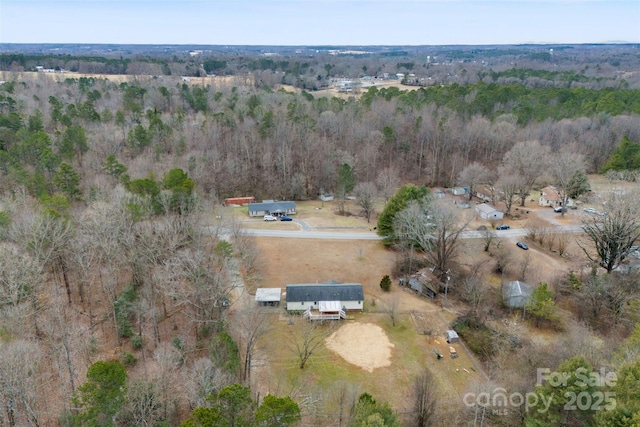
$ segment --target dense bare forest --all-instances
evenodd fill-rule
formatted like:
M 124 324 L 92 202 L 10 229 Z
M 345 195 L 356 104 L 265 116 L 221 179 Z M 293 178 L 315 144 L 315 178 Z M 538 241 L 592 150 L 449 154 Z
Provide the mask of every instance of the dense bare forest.
M 424 51 L 358 55 L 268 56 L 246 52 L 222 55 L 209 52 L 178 58 L 136 54 L 122 58 L 57 56 L 14 52 L 0 54 L 0 65 L 4 70 L 0 87 L 0 274 L 0 424 L 12 425 L 177 425 L 207 403 L 219 406 L 218 417 L 233 402 L 244 402 L 242 417 L 262 419 L 265 425 L 288 425 L 298 421 L 294 411 L 287 424 L 267 423 L 269 407 L 252 408 L 246 390 L 234 383 L 249 385 L 252 346 L 266 325 L 249 315 L 231 329 L 226 321 L 226 303 L 238 284 L 238 274 L 249 281 L 260 265 L 254 245 L 232 225 L 227 228 L 232 244 L 206 226 L 225 197 L 253 195 L 258 199 L 309 200 L 327 192 L 343 195 L 366 183 L 387 199 L 403 182 L 440 187 L 474 183 L 473 167 L 482 167 L 483 182 L 506 187 L 517 163 L 539 172 L 540 156 L 560 158 L 567 152 L 583 154 L 588 173 L 600 173 L 622 143 L 640 145 L 640 54 L 635 46 L 585 46 L 560 48 L 464 49 L 431 48 Z M 320 90 L 342 78 L 357 79 L 367 76 L 402 79 L 407 87 L 360 87 L 358 96 L 328 96 Z M 37 67 L 91 74 L 128 74 L 128 79 L 69 75 L 55 79 L 45 72 L 31 72 Z M 554 182 L 554 176 L 537 173 L 536 186 Z M 533 152 L 512 150 L 526 142 L 540 149 Z M 100 360 L 119 360 L 125 372 Z M 205 81 L 184 76 L 225 75 Z M 345 166 L 354 184 L 344 187 Z M 279 411 L 291 403 L 283 397 Z M 225 419 L 216 425 L 237 425 Z

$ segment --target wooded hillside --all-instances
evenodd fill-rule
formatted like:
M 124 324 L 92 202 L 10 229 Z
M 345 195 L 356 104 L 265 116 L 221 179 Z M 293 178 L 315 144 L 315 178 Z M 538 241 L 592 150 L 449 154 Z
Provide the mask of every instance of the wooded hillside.
M 326 62 L 326 58 L 310 59 L 305 67 L 253 55 L 243 62 L 251 72 L 228 72 L 235 78 L 215 80 L 206 86 L 179 77 L 190 68 L 181 61 L 81 58 L 77 72 L 124 72 L 132 76 L 120 84 L 104 77 L 66 77 L 59 82 L 42 72 L 30 73 L 31 66 L 70 68 L 71 59 L 0 54 L 0 65 L 6 68 L 0 86 L 0 397 L 0 425 L 92 425 L 93 420 L 113 417 L 119 425 L 176 425 L 190 416 L 193 410 L 219 397 L 227 385 L 249 382 L 252 340 L 264 325 L 249 317 L 234 330 L 228 328 L 225 305 L 237 285 L 237 274 L 250 281 L 259 271 L 259 256 L 251 240 L 237 232 L 237 224 L 226 229 L 230 243 L 208 227 L 225 197 L 253 196 L 260 199 L 309 200 L 326 193 L 347 194 L 369 188 L 388 199 L 403 182 L 437 187 L 459 185 L 461 173 L 475 162 L 487 169 L 493 184 L 513 173 L 500 166 L 519 154 L 510 150 L 519 143 L 536 141 L 549 158 L 571 150 L 584 155 L 588 173 L 600 173 L 622 142 L 640 144 L 640 91 L 636 74 L 626 81 L 620 69 L 638 67 L 639 54 L 612 55 L 611 64 L 594 65 L 592 56 L 562 59 L 560 72 L 540 71 L 539 63 L 553 64 L 553 58 L 521 56 L 525 68 L 506 67 L 504 61 L 483 72 L 477 62 L 450 62 L 446 72 L 442 65 L 381 56 Z M 372 87 L 350 97 L 328 97 L 313 91 L 311 82 L 325 82 L 358 69 L 352 77 L 387 70 L 432 74 L 438 83 L 411 90 Z M 127 392 L 112 399 L 117 408 L 110 407 L 98 390 L 104 380 L 127 383 Z M 207 73 L 229 69 L 234 61 L 212 56 L 201 62 Z M 124 378 L 118 367 L 95 365 L 100 360 L 117 360 L 128 368 Z M 535 168 L 536 153 L 520 156 Z M 299 92 L 281 83 L 291 83 L 306 90 Z M 543 177 L 538 184 L 550 183 L 552 177 Z

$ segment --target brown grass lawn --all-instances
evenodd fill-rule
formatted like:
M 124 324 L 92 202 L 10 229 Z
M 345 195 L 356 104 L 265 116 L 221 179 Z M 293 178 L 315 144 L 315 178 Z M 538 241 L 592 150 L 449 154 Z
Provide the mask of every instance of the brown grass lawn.
M 283 287 L 292 283 L 317 283 L 331 280 L 362 283 L 365 294 L 364 313 L 353 313 L 353 319 L 345 322 L 371 323 L 380 326 L 393 346 L 390 366 L 377 368 L 371 372 L 345 361 L 337 354 L 322 346 L 316 351 L 303 370 L 299 369 L 297 357 L 292 345 L 296 331 L 302 327 L 302 319 L 289 317 L 283 307 L 271 308 L 272 328 L 259 342 L 252 379 L 259 393 L 290 394 L 304 407 L 307 422 L 328 426 L 338 418 L 341 390 L 356 396 L 365 390 L 379 400 L 388 402 L 400 412 L 408 410 L 411 405 L 411 386 L 413 380 L 425 367 L 436 377 L 441 393 L 439 401 L 452 411 L 464 409 L 461 396 L 484 379 L 480 365 L 461 345 L 454 345 L 460 357 L 451 360 L 444 332 L 465 308 L 453 298 L 449 299 L 447 310 L 443 310 L 441 297 L 432 302 L 397 286 L 396 279 L 390 293 L 384 293 L 379 286 L 382 276 L 390 274 L 397 255 L 376 241 L 270 238 L 255 238 L 264 263 L 257 280 L 248 287 Z M 484 261 L 484 276 L 491 289 L 492 299 L 498 304 L 501 280 L 523 279 L 535 285 L 544 281 L 551 284 L 570 270 L 578 270 L 585 261 L 574 236 L 570 236 L 566 257 L 561 257 L 544 244 L 528 241 L 529 252 L 516 248 L 515 241 L 525 237 L 501 238 L 501 246 L 509 258 L 508 272 L 500 278 L 491 272 L 496 261 L 482 249 L 482 239 L 465 240 L 460 258 L 461 265 L 467 268 Z M 347 207 L 354 215 L 345 217 L 336 214 L 336 205 L 331 202 L 309 201 L 297 203 L 298 212 L 294 219 L 303 221 L 317 230 L 346 228 L 350 232 L 360 230 L 366 233 L 376 225 L 377 217 L 369 223 L 357 214 L 359 210 L 353 201 Z M 571 211 L 563 218 L 546 208 L 537 207 L 537 196 L 533 195 L 519 216 L 504 221 L 514 228 L 527 228 L 532 221 L 545 224 L 580 224 L 581 211 Z M 223 216 L 234 216 L 243 226 L 300 229 L 300 225 L 293 223 L 265 223 L 260 219 L 249 219 L 245 208 L 223 208 Z M 394 328 L 386 308 L 394 298 L 398 299 L 399 314 Z M 470 230 L 488 224 L 474 219 L 469 225 Z M 544 339 L 560 339 L 559 333 L 550 333 Z M 436 361 L 434 347 L 446 357 Z M 425 329 L 432 330 L 433 336 L 422 335 Z M 466 209 L 464 215 L 473 215 L 472 209 Z M 503 321 L 491 321 L 499 328 Z M 319 418 L 313 414 L 324 414 L 327 418 Z M 338 328 L 341 324 L 333 324 L 327 327 Z M 244 298 L 252 299 L 250 291 Z M 419 319 L 421 323 L 418 327 L 414 319 Z
M 439 383 L 443 399 L 461 403 L 461 396 L 472 383 L 481 379 L 480 374 L 472 369 L 476 364 L 459 344 L 455 346 L 460 357 L 452 360 L 443 334 L 456 314 L 443 312 L 439 305 L 398 287 L 396 280 L 390 293 L 383 292 L 379 286 L 382 276 L 390 273 L 396 257 L 395 253 L 376 241 L 352 241 L 270 238 L 256 238 L 256 243 L 265 262 L 259 282 L 255 286 L 284 288 L 288 283 L 313 283 L 331 280 L 362 283 L 365 294 L 365 313 L 354 313 L 351 322 L 370 323 L 380 326 L 394 346 L 391 352 L 391 365 L 370 372 L 347 362 L 338 355 L 322 346 L 311 358 L 304 370 L 299 370 L 297 356 L 291 345 L 296 328 L 302 327 L 300 318 L 295 318 L 292 325 L 283 307 L 272 309 L 273 325 L 267 335 L 261 340 L 257 365 L 253 375 L 261 394 L 270 393 L 293 393 L 299 401 L 306 402 L 314 396 L 322 396 L 321 413 L 335 415 L 339 407 L 337 391 L 345 388 L 356 394 L 366 391 L 381 401 L 387 401 L 399 411 L 409 410 L 412 380 L 425 368 L 431 371 Z M 349 231 L 361 229 L 367 231 L 376 225 L 356 216 L 343 217 L 336 214 L 331 203 L 313 202 L 299 203 L 296 217 L 314 227 L 349 227 Z M 412 312 L 423 318 L 435 335 L 431 337 L 419 333 L 413 321 Z M 393 298 L 398 298 L 398 318 L 394 327 L 385 307 Z M 292 223 L 263 225 L 262 220 L 251 226 L 265 226 L 290 227 Z M 432 348 L 436 348 L 446 357 L 438 362 Z M 321 424 L 332 420 L 319 420 Z M 334 324 L 329 326 L 335 328 L 341 325 Z

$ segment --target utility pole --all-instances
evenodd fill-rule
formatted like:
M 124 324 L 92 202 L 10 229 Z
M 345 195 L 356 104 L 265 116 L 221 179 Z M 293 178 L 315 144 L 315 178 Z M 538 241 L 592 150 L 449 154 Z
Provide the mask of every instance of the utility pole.
M 445 286 L 445 293 L 443 303 L 443 308 L 446 308 L 447 299 L 448 289 L 450 279 L 449 272 L 450 274 L 450 269 L 448 269 L 445 274 L 447 274 L 447 278 Z

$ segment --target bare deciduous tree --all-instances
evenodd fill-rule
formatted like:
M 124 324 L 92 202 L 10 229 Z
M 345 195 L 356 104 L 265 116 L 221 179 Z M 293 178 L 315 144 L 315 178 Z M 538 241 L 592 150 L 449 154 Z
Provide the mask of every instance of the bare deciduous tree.
M 458 256 L 461 242 L 459 238 L 461 233 L 465 230 L 471 219 L 462 222 L 459 213 L 454 208 L 441 206 L 434 213 L 433 218 L 435 225 L 435 230 L 433 234 L 433 238 L 432 249 L 426 253 L 426 258 L 435 268 L 434 272 L 442 282 L 445 280 L 449 269 Z
M 586 240 L 578 243 L 590 261 L 605 269 L 609 274 L 625 260 L 632 248 L 640 238 L 640 213 L 637 195 L 630 193 L 622 196 L 612 195 L 605 205 L 605 212 L 601 215 L 591 215 L 583 218 L 583 229 L 586 235 Z
M 269 330 L 271 321 L 268 313 L 254 308 L 252 309 L 245 307 L 238 312 L 237 324 L 239 336 L 239 344 L 240 350 L 243 356 L 243 362 L 242 379 L 246 384 L 250 384 L 250 380 L 252 364 L 252 360 L 255 348 L 259 339 Z
M 139 378 L 132 381 L 128 386 L 124 405 L 121 412 L 118 417 L 120 422 L 125 425 L 148 426 L 153 426 L 164 422 L 168 423 L 176 420 L 172 419 L 175 412 L 175 402 L 171 399 L 168 401 L 162 399 L 163 393 L 158 383 L 143 378 Z
M 541 145 L 537 140 L 525 141 L 516 143 L 503 157 L 502 165 L 509 173 L 501 173 L 501 175 L 510 175 L 520 177 L 518 195 L 520 199 L 520 205 L 523 206 L 533 187 L 540 176 L 546 172 L 546 161 L 549 157 L 550 148 L 545 145 Z
M 13 427 L 18 426 L 39 425 L 39 415 L 38 380 L 37 376 L 41 355 L 37 344 L 29 341 L 21 340 L 0 343 L 0 400 L 2 404 L 2 412 L 0 412 L 0 420 L 1 424 Z
M 400 299 L 397 291 L 387 297 L 384 305 L 385 311 L 389 317 L 392 323 L 392 326 L 395 327 L 398 319 L 399 311 Z
M 495 186 L 502 192 L 502 199 L 505 204 L 507 216 L 511 216 L 511 209 L 518 195 L 520 190 L 523 186 L 521 177 L 513 174 L 507 170 L 501 169 L 500 176 Z
M 563 148 L 552 156 L 549 163 L 550 171 L 554 179 L 554 183 L 561 199 L 561 206 L 566 207 L 572 188 L 572 181 L 576 173 L 583 173 L 585 169 L 585 165 L 584 156 L 579 152 L 577 147 L 573 146 L 569 146 Z M 566 210 L 563 209 L 561 215 L 564 216 Z
M 218 393 L 222 388 L 233 383 L 235 379 L 233 375 L 223 370 L 217 366 L 208 358 L 199 358 L 192 364 L 186 372 L 183 372 L 185 386 L 183 391 L 188 403 L 190 407 L 200 407 L 206 405 L 206 398 L 212 394 Z
M 359 183 L 355 186 L 354 193 L 356 197 L 356 204 L 361 208 L 364 215 L 367 219 L 368 224 L 372 215 L 374 211 L 374 204 L 377 191 L 375 184 L 371 182 L 362 182 L 364 183 Z
M 380 194 L 384 199 L 386 204 L 395 193 L 401 183 L 399 175 L 396 169 L 392 168 L 385 168 L 377 175 L 377 179 L 376 183 Z
M 325 340 L 332 332 L 334 323 L 330 322 L 323 322 L 300 319 L 299 321 L 294 323 L 291 331 L 292 339 L 289 345 L 296 355 L 298 360 L 299 369 L 303 369 L 308 361 L 320 346 L 324 344 Z
M 211 326 L 222 320 L 225 312 L 224 302 L 229 299 L 232 288 L 232 282 L 228 278 L 224 260 L 212 253 L 212 249 L 207 247 L 196 248 L 181 250 L 174 256 L 163 263 L 163 268 L 156 271 L 157 281 L 161 283 L 166 295 L 179 306 L 185 306 L 189 308 L 186 313 L 198 328 Z
M 394 232 L 399 240 L 403 241 L 410 245 L 414 245 L 425 252 L 426 261 L 434 267 L 434 274 L 442 281 L 446 280 L 448 270 L 459 254 L 459 236 L 469 223 L 470 219 L 465 222 L 460 221 L 459 212 L 447 206 L 439 205 L 433 199 L 427 198 L 420 203 L 411 200 L 405 209 L 396 214 L 394 221 Z
M 465 302 L 469 304 L 470 311 L 472 316 L 479 321 L 480 325 L 484 322 L 482 308 L 485 304 L 487 300 L 487 287 L 481 278 L 476 276 L 470 276 L 462 280 L 458 291 L 461 299 Z
M 413 388 L 413 399 L 414 401 L 409 424 L 408 425 L 412 427 L 426 427 L 434 424 L 436 412 L 436 404 L 438 400 L 439 393 L 436 381 L 432 374 L 426 369 L 414 379 Z
M 492 244 L 497 238 L 496 234 L 494 231 L 490 230 L 485 230 L 480 234 L 482 234 L 483 244 L 483 251 L 488 252 Z
M 469 187 L 469 201 L 473 198 L 476 189 L 478 185 L 486 184 L 490 178 L 490 172 L 487 167 L 477 162 L 473 162 L 463 169 L 458 176 L 457 181 L 459 185 Z

